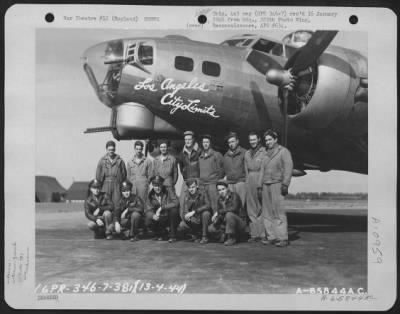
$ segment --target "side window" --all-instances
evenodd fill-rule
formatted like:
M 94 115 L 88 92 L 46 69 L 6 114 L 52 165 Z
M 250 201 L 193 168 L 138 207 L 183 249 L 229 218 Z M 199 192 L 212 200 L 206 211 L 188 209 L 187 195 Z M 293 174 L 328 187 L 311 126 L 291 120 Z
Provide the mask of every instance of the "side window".
M 219 64 L 217 63 L 212 62 L 208 61 L 204 61 L 202 64 L 202 72 L 207 75 L 212 76 L 218 77 L 220 74 L 221 69 Z
M 144 65 L 152 65 L 153 63 L 153 47 L 149 45 L 143 45 L 143 44 L 139 46 L 138 55 L 139 61 Z
M 182 71 L 185 71 L 189 72 L 193 71 L 194 63 L 193 59 L 181 56 L 177 56 L 176 58 L 175 56 L 175 68 Z

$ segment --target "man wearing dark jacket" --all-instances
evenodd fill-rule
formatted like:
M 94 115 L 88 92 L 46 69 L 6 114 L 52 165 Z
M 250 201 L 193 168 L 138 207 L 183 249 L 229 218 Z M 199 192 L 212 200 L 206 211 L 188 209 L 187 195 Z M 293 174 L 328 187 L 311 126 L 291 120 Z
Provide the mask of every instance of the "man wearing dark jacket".
M 98 180 L 94 179 L 89 184 L 88 198 L 86 199 L 84 204 L 85 212 L 85 216 L 90 220 L 88 224 L 88 228 L 94 232 L 95 239 L 104 238 L 105 236 L 108 240 L 112 240 L 112 222 L 113 216 L 112 212 L 114 208 L 113 204 L 104 192 L 100 192 L 101 184 Z
M 217 212 L 213 216 L 211 220 L 212 222 L 208 229 L 209 233 L 220 242 L 227 246 L 230 246 L 235 244 L 240 236 L 245 230 L 246 225 L 238 215 L 242 205 L 238 194 L 229 190 L 228 189 L 228 183 L 223 180 L 217 181 L 217 188 L 219 195 L 217 203 Z
M 193 131 L 184 131 L 184 145 L 183 150 L 179 153 L 178 158 L 179 167 L 183 178 L 183 181 L 180 193 L 180 215 L 183 220 L 183 216 L 184 200 L 187 193 L 187 180 L 194 179 L 199 179 L 200 175 L 199 158 L 201 151 L 198 144 L 195 142 L 194 133 Z
M 176 233 L 179 220 L 179 202 L 175 193 L 170 193 L 164 185 L 163 187 L 164 179 L 160 176 L 155 176 L 151 181 L 153 187 L 148 196 L 146 208 L 146 212 L 145 225 L 147 229 L 153 229 L 156 234 L 156 238 L 154 239 L 160 241 L 164 239 L 164 235 L 166 231 L 166 227 L 169 226 L 169 243 L 176 242 Z
M 102 191 L 106 193 L 108 197 L 113 203 L 115 208 L 117 206 L 120 196 L 120 184 L 126 179 L 127 173 L 125 163 L 119 155 L 115 154 L 115 143 L 112 141 L 108 141 L 106 144 L 107 154 L 102 157 L 99 161 L 96 170 L 96 179 L 103 183 Z
M 115 230 L 117 234 L 121 234 L 122 228 L 129 228 L 129 239 L 133 242 L 139 240 L 138 236 L 140 223 L 143 217 L 144 207 L 142 200 L 137 196 L 135 194 L 131 193 L 132 185 L 129 181 L 124 181 L 121 186 L 121 190 L 122 196 L 115 211 L 114 219 L 115 223 Z
M 208 243 L 207 231 L 209 223 L 211 218 L 212 212 L 209 202 L 204 192 L 200 191 L 198 183 L 196 179 L 188 179 L 186 182 L 188 189 L 188 193 L 185 194 L 183 205 L 183 219 L 178 227 L 178 231 L 183 232 L 191 233 L 194 235 L 195 241 L 201 243 L 199 244 L 204 244 Z M 196 239 L 196 235 L 201 230 L 202 238 L 200 239 Z

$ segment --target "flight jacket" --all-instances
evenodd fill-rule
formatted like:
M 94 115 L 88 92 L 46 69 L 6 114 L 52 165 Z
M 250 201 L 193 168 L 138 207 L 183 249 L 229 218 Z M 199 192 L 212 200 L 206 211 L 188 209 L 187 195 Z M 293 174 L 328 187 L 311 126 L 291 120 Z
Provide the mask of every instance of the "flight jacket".
M 188 150 L 184 147 L 183 149 L 178 156 L 178 161 L 180 169 L 181 172 L 184 180 L 186 181 L 187 179 L 194 178 L 199 178 L 200 176 L 199 158 L 201 153 L 201 151 L 199 148 L 197 142 L 189 154 Z
M 95 196 L 91 195 L 85 200 L 84 205 L 85 211 L 85 215 L 88 219 L 92 221 L 96 221 L 97 218 L 101 218 L 104 212 L 107 210 L 112 212 L 114 210 L 114 206 L 112 202 L 107 196 L 104 192 L 100 192 L 99 196 L 96 198 Z M 100 208 L 99 213 L 97 216 L 93 215 L 94 211 L 98 208 Z
M 154 190 L 152 189 L 149 194 L 146 206 L 146 212 L 149 211 L 153 211 L 155 212 L 159 209 L 160 205 L 162 209 L 160 215 L 161 216 L 166 216 L 168 215 L 168 211 L 172 209 L 172 208 L 179 207 L 179 201 L 175 194 L 176 193 L 169 193 L 165 186 L 163 186 L 160 194 L 160 198 L 158 198 Z
M 144 205 L 141 199 L 137 196 L 133 194 L 131 194 L 128 198 L 122 197 L 121 198 L 118 203 L 116 210 L 115 209 L 114 221 L 121 222 L 121 216 L 125 209 L 128 209 L 128 214 L 127 212 L 126 218 L 128 218 L 133 212 L 137 212 L 142 215 L 143 215 L 144 209 Z
M 289 186 L 291 180 L 293 168 L 293 163 L 291 155 L 288 149 L 278 144 L 272 149 L 267 151 L 267 153 L 265 156 L 261 167 L 258 184 L 258 187 L 262 187 L 263 184 L 271 184 L 279 182 L 287 186 Z

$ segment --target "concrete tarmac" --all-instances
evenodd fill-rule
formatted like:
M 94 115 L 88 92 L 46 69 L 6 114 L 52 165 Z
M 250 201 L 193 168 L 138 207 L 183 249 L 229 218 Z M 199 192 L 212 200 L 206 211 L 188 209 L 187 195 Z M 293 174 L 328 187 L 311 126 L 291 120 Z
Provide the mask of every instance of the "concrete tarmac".
M 80 292 L 90 292 L 82 287 L 96 282 L 96 287 L 91 292 L 122 292 L 122 284 L 136 292 L 157 293 L 167 293 L 174 292 L 167 287 L 177 287 L 175 292 L 223 294 L 221 293 L 257 294 L 296 293 L 297 289 L 323 288 L 354 289 L 362 288 L 367 292 L 367 211 L 365 206 L 354 205 L 347 211 L 341 206 L 335 209 L 322 207 L 307 211 L 307 204 L 288 210 L 289 231 L 291 244 L 285 248 L 242 242 L 230 247 L 215 243 L 202 245 L 185 241 L 173 243 L 153 241 L 149 239 L 133 242 L 118 240 L 95 240 L 92 233 L 86 227 L 87 222 L 83 212 L 83 204 L 37 204 L 36 213 L 36 285 L 39 290 L 56 284 L 68 287 L 64 292 L 71 292 L 75 289 Z

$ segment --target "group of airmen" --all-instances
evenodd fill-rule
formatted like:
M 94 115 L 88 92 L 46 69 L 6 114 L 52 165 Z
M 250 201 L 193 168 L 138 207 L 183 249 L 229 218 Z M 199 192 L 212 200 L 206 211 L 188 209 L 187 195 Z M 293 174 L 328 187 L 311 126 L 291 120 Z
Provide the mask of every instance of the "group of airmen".
M 269 130 L 262 135 L 266 146 L 262 145 L 259 135 L 252 131 L 248 136 L 250 150 L 245 150 L 239 144 L 239 136 L 233 131 L 226 136 L 228 151 L 223 155 L 212 148 L 212 139 L 210 135 L 203 135 L 200 139 L 201 147 L 195 140 L 195 134 L 191 131 L 184 132 L 184 148 L 175 159 L 168 151 L 168 141 L 159 141 L 160 155 L 153 159 L 143 154 L 144 145 L 141 140 L 134 143 L 134 155 L 126 165 L 119 155 L 115 153 L 115 144 L 112 140 L 106 143 L 107 154 L 101 158 L 96 168 L 96 178 L 89 183 L 88 197 L 84 204 L 89 229 L 94 231 L 95 238 L 105 238 L 110 240 L 115 238 L 128 239 L 133 242 L 147 236 L 159 241 L 167 240 L 171 243 L 176 242 L 178 238 L 188 238 L 201 244 L 213 241 L 230 246 L 243 239 L 247 231 L 251 234 L 247 241 L 253 243 L 271 244 L 277 247 L 284 247 L 289 244 L 287 219 L 283 204 L 284 196 L 287 195 L 293 168 L 293 161 L 288 149 L 278 144 L 278 136 L 276 132 Z M 178 198 L 175 189 L 178 178 L 178 166 L 183 177 L 183 184 Z

